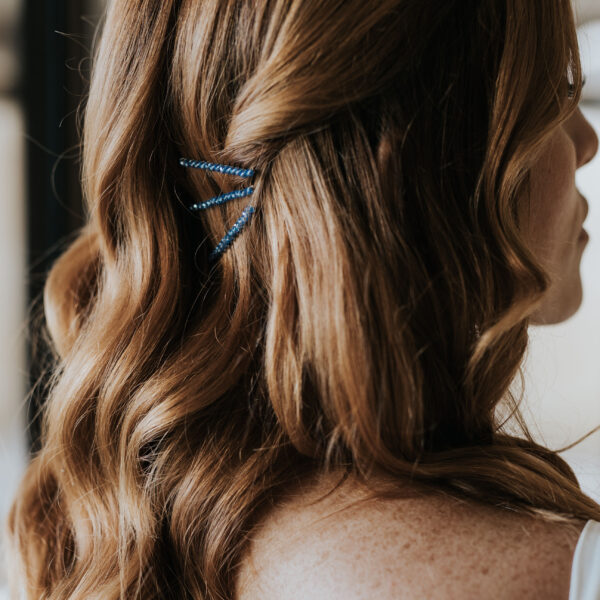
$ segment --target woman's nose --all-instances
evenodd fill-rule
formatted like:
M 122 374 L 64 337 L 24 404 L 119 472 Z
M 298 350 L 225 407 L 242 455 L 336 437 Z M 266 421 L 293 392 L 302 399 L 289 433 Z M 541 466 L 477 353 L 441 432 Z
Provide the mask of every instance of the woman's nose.
M 571 136 L 575 145 L 577 153 L 577 168 L 581 167 L 590 162 L 598 152 L 599 144 L 598 136 L 592 126 L 579 109 L 570 118 L 568 124 Z

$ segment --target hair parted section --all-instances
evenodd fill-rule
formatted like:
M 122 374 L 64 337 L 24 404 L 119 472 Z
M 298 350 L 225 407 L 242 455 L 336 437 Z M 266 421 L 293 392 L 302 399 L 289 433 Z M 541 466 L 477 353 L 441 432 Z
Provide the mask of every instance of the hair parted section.
M 164 598 L 233 599 L 236 569 L 253 526 L 289 483 L 323 470 L 352 473 L 366 481 L 373 468 L 391 475 L 399 493 L 408 479 L 480 501 L 546 516 L 600 519 L 600 508 L 581 491 L 571 470 L 554 452 L 505 432 L 496 414 L 503 401 L 517 408 L 508 390 L 526 350 L 528 318 L 542 299 L 548 279 L 520 238 L 518 214 L 528 195 L 528 173 L 547 136 L 577 105 L 567 97 L 567 77 L 582 85 L 573 20 L 568 0 L 543 3 L 406 0 L 221 0 L 111 0 L 98 53 L 85 117 L 83 181 L 89 224 L 51 270 L 45 293 L 46 320 L 56 351 L 54 382 L 45 408 L 42 447 L 31 462 L 10 515 L 10 538 L 15 551 L 14 585 L 26 585 L 26 598 L 70 599 Z M 208 253 L 241 214 L 241 199 L 195 214 L 186 207 L 240 187 L 240 177 L 181 168 L 180 156 L 256 169 L 253 198 L 257 214 L 216 266 L 209 265 Z

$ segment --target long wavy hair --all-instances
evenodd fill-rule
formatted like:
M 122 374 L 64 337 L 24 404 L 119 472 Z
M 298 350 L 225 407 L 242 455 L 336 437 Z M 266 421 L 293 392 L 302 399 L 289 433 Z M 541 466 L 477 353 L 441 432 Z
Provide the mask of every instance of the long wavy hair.
M 500 407 L 518 415 L 518 400 L 509 392 L 527 346 L 529 317 L 543 300 L 549 280 L 524 241 L 517 218 L 528 199 L 529 173 L 552 131 L 576 109 L 582 80 L 570 1 L 431 0 L 111 0 L 98 50 L 85 118 L 83 183 L 89 222 L 51 271 L 45 290 L 45 316 L 57 358 L 44 415 L 41 449 L 32 459 L 8 520 L 15 558 L 14 581 L 32 599 L 188 598 L 210 600 L 234 598 L 236 569 L 256 520 L 294 483 L 321 471 L 353 475 L 376 494 L 401 493 L 407 482 L 551 519 L 600 519 L 600 507 L 582 492 L 572 471 L 556 453 L 535 443 L 525 429 L 517 436 L 506 431 Z M 254 219 L 215 266 L 208 261 L 209 252 L 242 212 L 241 200 L 195 215 L 187 206 L 238 186 L 237 177 L 181 169 L 180 156 L 255 168 Z M 390 476 L 385 489 L 369 484 L 374 469 Z

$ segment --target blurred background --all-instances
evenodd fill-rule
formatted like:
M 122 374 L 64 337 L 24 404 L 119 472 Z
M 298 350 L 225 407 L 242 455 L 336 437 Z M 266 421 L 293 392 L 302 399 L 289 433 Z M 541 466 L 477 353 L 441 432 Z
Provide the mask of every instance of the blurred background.
M 45 359 L 43 345 L 34 342 L 27 333 L 26 321 L 40 310 L 39 296 L 48 268 L 82 221 L 79 181 L 78 108 L 84 99 L 89 78 L 90 58 L 97 25 L 101 22 L 105 0 L 0 0 L 0 313 L 0 520 L 4 518 L 31 450 L 36 448 L 39 425 L 37 414 L 42 393 L 34 387 Z M 578 185 L 591 204 L 586 226 L 591 238 L 583 257 L 584 302 L 579 312 L 564 325 L 531 329 L 531 344 L 525 364 L 525 398 L 522 405 L 528 424 L 537 439 L 554 449 L 566 447 L 600 423 L 600 156 L 579 172 Z M 587 80 L 582 110 L 600 132 L 600 0 L 580 0 L 576 2 L 580 26 L 580 41 Z M 600 501 L 600 431 L 563 454 L 574 468 L 585 490 Z M 5 574 L 0 570 L 0 588 Z M 4 538 L 0 533 L 0 555 Z
M 39 430 L 37 411 L 42 391 L 28 393 L 39 378 L 44 360 L 44 346 L 28 336 L 26 323 L 29 317 L 40 310 L 39 297 L 47 270 L 74 230 L 82 224 L 81 199 L 79 186 L 78 123 L 77 109 L 84 98 L 89 77 L 89 59 L 96 29 L 104 10 L 104 0 L 0 0 L 0 371 L 0 518 L 2 525 L 31 450 L 35 449 Z M 0 556 L 5 557 L 3 527 L 0 531 Z M 0 591 L 5 578 L 4 569 L 0 566 Z

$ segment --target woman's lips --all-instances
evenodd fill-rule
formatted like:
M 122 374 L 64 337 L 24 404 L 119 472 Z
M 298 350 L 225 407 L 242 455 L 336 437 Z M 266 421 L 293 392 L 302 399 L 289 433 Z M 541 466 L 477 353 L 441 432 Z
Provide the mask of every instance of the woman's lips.
M 589 235 L 587 231 L 582 227 L 587 217 L 589 210 L 589 204 L 586 198 L 580 193 L 579 195 L 584 207 L 584 213 L 583 218 L 581 224 L 581 229 L 578 240 L 589 240 Z
M 589 210 L 589 204 L 586 198 L 581 194 L 579 194 L 584 206 L 584 216 L 582 221 L 582 225 L 583 223 L 587 217 Z

